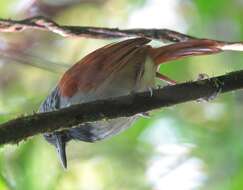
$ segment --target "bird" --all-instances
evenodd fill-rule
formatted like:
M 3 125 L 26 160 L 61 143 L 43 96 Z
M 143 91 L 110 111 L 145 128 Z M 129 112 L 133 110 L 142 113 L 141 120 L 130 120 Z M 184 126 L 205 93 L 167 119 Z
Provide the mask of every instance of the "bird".
M 150 89 L 156 88 L 155 79 L 158 78 L 170 84 L 176 84 L 176 82 L 163 74 L 159 73 L 159 67 L 165 63 L 178 59 L 190 56 L 213 54 L 228 50 L 243 51 L 243 45 L 240 43 L 231 43 L 205 39 L 192 39 L 187 41 L 175 43 L 158 47 L 153 47 L 149 44 L 151 39 L 140 37 L 129 39 L 118 42 L 109 44 L 94 51 L 83 58 L 71 67 L 65 72 L 56 86 L 42 103 L 38 112 L 49 112 L 70 106 L 75 104 L 79 104 L 97 100 L 126 95 L 137 92 L 147 91 Z M 88 142 L 96 142 L 113 136 L 130 127 L 135 120 L 140 116 L 137 115 L 130 117 L 117 118 L 106 121 L 100 121 L 89 123 L 83 123 L 70 129 L 66 129 L 61 131 L 49 132 L 43 134 L 46 141 L 55 146 L 63 168 L 67 168 L 66 147 L 67 143 L 72 140 L 76 140 Z

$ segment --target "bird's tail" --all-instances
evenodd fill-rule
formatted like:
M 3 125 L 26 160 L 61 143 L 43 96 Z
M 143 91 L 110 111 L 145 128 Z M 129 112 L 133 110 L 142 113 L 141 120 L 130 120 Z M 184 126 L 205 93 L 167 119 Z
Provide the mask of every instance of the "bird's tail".
M 204 39 L 194 39 L 196 40 L 191 40 L 184 42 L 177 43 L 160 47 L 158 48 L 151 48 L 149 53 L 152 58 L 156 64 L 160 64 L 169 61 L 179 59 L 185 57 L 192 56 L 205 55 L 218 53 L 224 51 L 243 51 L 243 43 L 241 42 L 225 42 L 212 40 Z

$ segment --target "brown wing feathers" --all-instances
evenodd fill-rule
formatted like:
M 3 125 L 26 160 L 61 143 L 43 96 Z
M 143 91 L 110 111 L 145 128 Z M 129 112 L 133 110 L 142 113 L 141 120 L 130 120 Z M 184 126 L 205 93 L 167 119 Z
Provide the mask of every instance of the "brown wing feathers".
M 103 47 L 93 52 L 85 57 L 68 70 L 63 76 L 59 84 L 60 94 L 63 96 L 71 97 L 76 92 L 79 90 L 84 91 L 82 92 L 88 91 L 97 87 L 112 73 L 117 71 L 125 65 L 138 60 L 144 59 L 146 56 L 141 56 L 144 52 L 145 55 L 149 54 L 156 64 L 158 65 L 164 62 L 177 59 L 188 56 L 197 55 L 203 55 L 221 52 L 220 43 L 216 41 L 210 40 L 204 40 L 200 39 L 196 40 L 191 40 L 174 44 L 164 46 L 157 48 L 153 48 L 145 44 L 151 41 L 145 38 L 135 38 L 112 44 Z M 141 58 L 142 59 L 137 58 L 138 52 Z M 144 49 L 141 51 L 138 49 Z
M 127 55 L 131 53 L 137 49 L 142 47 L 150 41 L 149 39 L 141 38 L 136 38 L 105 46 L 99 49 L 88 55 L 72 67 L 64 74 L 59 83 L 60 94 L 63 96 L 70 97 L 74 94 L 79 90 L 88 91 L 95 88 L 107 78 L 109 74 L 110 74 L 117 69 L 121 68 L 123 64 L 129 63 L 129 61 L 123 61 L 123 59 L 127 59 L 128 57 L 133 58 Z

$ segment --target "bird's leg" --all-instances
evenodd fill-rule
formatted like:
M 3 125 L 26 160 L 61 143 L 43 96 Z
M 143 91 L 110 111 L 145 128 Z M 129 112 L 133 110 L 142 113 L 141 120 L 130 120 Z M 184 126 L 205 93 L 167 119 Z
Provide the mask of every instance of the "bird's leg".
M 172 79 L 171 79 L 165 75 L 162 74 L 158 72 L 156 72 L 156 77 L 161 80 L 164 81 L 170 85 L 174 85 L 178 83 L 174 80 Z

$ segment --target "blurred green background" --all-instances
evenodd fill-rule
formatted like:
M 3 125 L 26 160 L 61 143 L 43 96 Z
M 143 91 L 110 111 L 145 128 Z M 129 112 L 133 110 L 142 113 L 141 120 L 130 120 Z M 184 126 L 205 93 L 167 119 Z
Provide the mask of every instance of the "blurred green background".
M 5 145 L 0 148 L 0 190 L 53 190 L 77 190 L 159 190 L 163 189 L 172 190 L 176 189 L 185 190 L 203 189 L 212 190 L 243 190 L 243 127 L 242 106 L 243 94 L 241 90 L 219 96 L 215 100 L 208 102 L 192 102 L 172 107 L 154 111 L 150 119 L 141 118 L 128 130 L 110 139 L 93 144 L 81 142 L 70 142 L 67 149 L 68 157 L 68 168 L 65 172 L 59 163 L 54 148 L 44 141 L 41 136 L 37 136 L 17 145 Z M 204 37 L 232 41 L 243 40 L 243 0 L 215 0 L 211 1 L 199 0 L 72 0 L 0 0 L 0 18 L 24 19 L 31 16 L 42 15 L 49 17 L 61 24 L 72 25 L 129 28 L 168 28 L 199 37 Z M 62 73 L 37 68 L 29 65 L 32 61 L 42 64 L 55 71 L 55 66 L 50 62 L 71 65 L 88 53 L 112 41 L 77 38 L 64 38 L 48 32 L 30 30 L 20 33 L 0 33 L 0 123 L 37 110 L 41 102 L 55 85 Z M 243 54 L 230 52 L 216 55 L 188 58 L 183 60 L 175 61 L 161 67 L 161 72 L 178 81 L 184 81 L 195 80 L 200 73 L 206 73 L 210 76 L 215 76 L 243 68 Z M 23 61 L 15 61 L 13 55 L 23 59 Z

